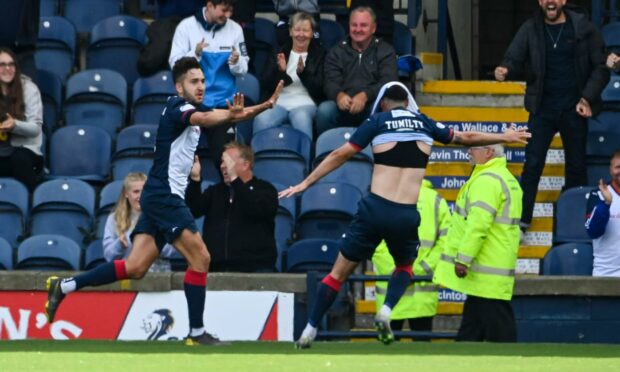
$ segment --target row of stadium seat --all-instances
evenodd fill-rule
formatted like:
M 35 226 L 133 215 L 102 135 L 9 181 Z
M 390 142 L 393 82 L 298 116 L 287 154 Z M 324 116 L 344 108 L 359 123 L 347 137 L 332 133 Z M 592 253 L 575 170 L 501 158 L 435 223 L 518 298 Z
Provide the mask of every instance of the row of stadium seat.
M 59 126 L 60 120 L 65 126 L 78 125 L 90 125 L 97 126 L 107 131 L 113 139 L 126 122 L 146 124 L 158 124 L 163 109 L 169 96 L 175 95 L 176 92 L 170 71 L 162 71 L 147 78 L 138 78 L 133 84 L 131 101 L 128 103 L 127 95 L 128 93 L 126 81 L 119 73 L 106 69 L 83 70 L 73 75 L 68 79 L 65 94 L 61 80 L 51 72 L 43 70 L 39 71 L 37 82 L 41 92 L 44 110 L 44 120 L 46 131 L 48 135 Z M 259 82 L 251 73 L 242 77 L 237 78 L 237 86 L 239 91 L 254 102 L 259 102 Z M 129 120 L 125 120 L 127 112 L 131 114 Z

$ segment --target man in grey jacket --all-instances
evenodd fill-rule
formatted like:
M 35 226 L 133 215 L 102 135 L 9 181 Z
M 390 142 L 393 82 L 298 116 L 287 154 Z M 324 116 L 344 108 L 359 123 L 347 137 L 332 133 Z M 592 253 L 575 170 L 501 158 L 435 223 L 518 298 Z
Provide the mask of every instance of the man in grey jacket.
M 525 161 L 521 181 L 523 192 L 523 211 L 521 219 L 521 228 L 524 232 L 531 223 L 538 185 L 545 163 L 547 151 L 554 135 L 559 132 L 562 139 L 565 156 L 565 189 L 586 184 L 585 148 L 587 133 L 587 119 L 600 110 L 602 104 L 601 93 L 609 79 L 609 72 L 605 65 L 604 41 L 596 28 L 578 8 L 566 6 L 566 0 L 538 0 L 541 9 L 522 25 L 512 41 L 500 66 L 495 69 L 495 77 L 499 82 L 524 74 L 527 84 L 524 103 L 529 114 L 528 127 L 533 136 L 526 146 Z
M 359 7 L 351 10 L 349 22 L 349 36 L 331 49 L 326 56 L 324 71 L 324 89 L 327 100 L 319 105 L 316 116 L 317 126 L 317 136 L 328 129 L 344 126 L 357 126 L 368 117 L 373 102 L 382 86 L 387 82 L 398 80 L 397 59 L 393 47 L 385 41 L 374 37 L 376 29 L 376 15 L 370 7 Z

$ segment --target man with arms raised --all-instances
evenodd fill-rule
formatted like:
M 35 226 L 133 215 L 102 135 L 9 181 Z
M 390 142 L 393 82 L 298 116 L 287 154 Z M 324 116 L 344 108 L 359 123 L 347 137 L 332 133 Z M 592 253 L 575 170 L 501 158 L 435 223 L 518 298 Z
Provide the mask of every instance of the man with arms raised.
M 53 321 L 59 305 L 67 294 L 87 286 L 98 286 L 124 279 L 141 279 L 158 256 L 165 243 L 171 243 L 186 259 L 189 266 L 184 279 L 184 289 L 188 305 L 190 332 L 186 340 L 187 345 L 204 344 L 215 344 L 220 341 L 205 331 L 203 323 L 203 314 L 205 303 L 207 275 L 210 261 L 210 255 L 195 224 L 194 219 L 184 200 L 185 191 L 200 133 L 200 127 L 210 127 L 246 120 L 273 106 L 283 86 L 282 82 L 269 100 L 259 105 L 243 108 L 243 96 L 239 94 L 234 95 L 232 106 L 228 101 L 228 109 L 201 112 L 205 85 L 205 78 L 196 59 L 192 57 L 183 57 L 176 62 L 172 71 L 178 96 L 170 97 L 161 117 L 156 142 L 155 159 L 142 193 L 140 202 L 142 213 L 132 234 L 133 249 L 127 260 L 117 260 L 99 266 L 78 276 L 63 279 L 53 276 L 47 279 L 48 299 L 45 308 L 49 323 Z
M 385 301 L 375 318 L 379 340 L 386 344 L 392 343 L 394 337 L 390 327 L 391 311 L 412 280 L 412 264 L 417 255 L 419 216 L 416 206 L 418 196 L 431 150 L 433 140 L 448 144 L 453 143 L 468 145 L 487 145 L 497 143 L 525 142 L 531 136 L 523 129 L 516 131 L 511 128 L 500 134 L 476 132 L 457 132 L 419 113 L 412 96 L 402 83 L 392 82 L 385 85 L 378 96 L 382 112 L 375 114 L 365 121 L 344 145 L 330 153 L 304 181 L 281 192 L 279 197 L 289 197 L 304 190 L 324 176 L 341 165 L 368 145 L 372 144 L 375 165 L 371 185 L 371 193 L 359 202 L 358 211 L 345 236 L 341 241 L 340 252 L 330 274 L 325 277 L 319 285 L 308 323 L 296 345 L 300 348 L 308 348 L 316 336 L 318 323 L 335 298 L 342 285 L 360 262 L 371 258 L 377 245 L 384 239 L 393 258 L 396 266 L 388 285 Z

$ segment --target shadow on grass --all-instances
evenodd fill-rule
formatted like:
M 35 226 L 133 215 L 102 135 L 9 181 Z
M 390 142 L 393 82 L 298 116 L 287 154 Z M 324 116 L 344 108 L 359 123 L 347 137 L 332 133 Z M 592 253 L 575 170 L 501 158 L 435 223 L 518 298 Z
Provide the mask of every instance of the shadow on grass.
M 295 350 L 291 342 L 236 342 L 226 346 L 186 346 L 182 342 L 162 341 L 97 341 L 83 340 L 61 341 L 32 340 L 0 341 L 0 354 L 4 352 L 95 353 L 170 354 L 279 354 L 296 355 L 313 354 L 336 355 L 450 355 L 473 356 L 483 355 L 490 356 L 556 357 L 603 358 L 620 358 L 620 345 L 588 344 L 494 344 L 490 343 L 418 342 L 398 342 L 388 346 L 383 345 L 378 342 L 316 342 L 311 349 Z

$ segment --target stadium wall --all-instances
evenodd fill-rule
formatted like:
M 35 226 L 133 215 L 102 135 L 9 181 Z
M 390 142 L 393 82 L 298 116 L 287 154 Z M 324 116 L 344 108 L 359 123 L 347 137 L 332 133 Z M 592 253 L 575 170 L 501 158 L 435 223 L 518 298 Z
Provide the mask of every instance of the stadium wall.
M 153 339 L 163 340 L 182 338 L 187 332 L 187 316 L 182 287 L 183 273 L 150 273 L 142 281 L 123 281 L 69 296 L 58 314 L 58 319 L 51 325 L 47 325 L 43 311 L 45 300 L 45 280 L 50 272 L 5 271 L 0 273 L 0 339 L 21 339 L 32 338 L 55 339 L 87 338 L 92 339 L 142 340 Z M 517 320 L 519 342 L 620 343 L 620 278 L 566 277 L 543 276 L 517 278 L 513 303 Z M 306 276 L 301 274 L 248 274 L 214 273 L 209 275 L 209 287 L 205 323 L 208 330 L 227 340 L 256 340 L 289 341 L 296 337 L 305 320 L 306 288 Z M 62 276 L 72 273 L 57 273 Z

